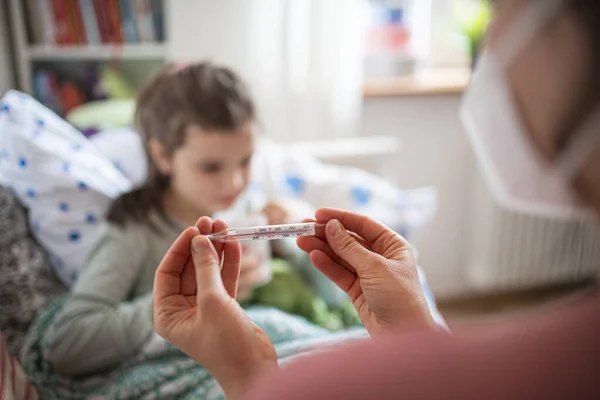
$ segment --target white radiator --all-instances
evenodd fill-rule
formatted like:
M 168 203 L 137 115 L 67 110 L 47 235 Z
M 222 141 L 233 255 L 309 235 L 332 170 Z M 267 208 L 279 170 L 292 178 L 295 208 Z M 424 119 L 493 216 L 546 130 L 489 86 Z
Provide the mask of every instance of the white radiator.
M 484 183 L 480 179 L 474 183 L 473 204 L 469 205 L 470 212 L 466 212 L 471 222 L 464 250 L 466 281 L 472 291 L 498 292 L 576 282 L 597 276 L 600 271 L 600 227 L 592 222 L 535 217 L 507 211 L 497 205 Z

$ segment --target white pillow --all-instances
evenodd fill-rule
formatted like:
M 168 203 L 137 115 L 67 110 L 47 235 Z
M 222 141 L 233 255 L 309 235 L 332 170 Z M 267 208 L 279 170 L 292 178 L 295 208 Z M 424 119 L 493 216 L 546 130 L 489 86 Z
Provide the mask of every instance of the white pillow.
M 53 265 L 59 277 L 69 286 L 76 277 L 78 271 L 103 231 L 103 225 L 99 223 L 112 199 L 131 189 L 132 183 L 81 133 L 47 108 L 28 95 L 15 91 L 8 91 L 2 99 L 0 107 L 0 184 L 12 189 L 21 202 L 29 211 L 29 219 L 33 234 L 50 254 Z
M 103 155 L 112 161 L 116 168 L 120 170 L 133 184 L 136 187 L 140 186 L 145 180 L 147 173 L 147 162 L 146 155 L 140 135 L 131 128 L 116 128 L 114 129 L 104 130 L 95 134 L 90 137 L 91 141 Z
M 265 192 L 267 196 L 288 196 L 308 202 L 314 207 L 332 207 L 344 209 L 370 216 L 386 224 L 407 238 L 412 237 L 417 230 L 429 222 L 437 208 L 437 194 L 435 188 L 429 187 L 407 190 L 397 188 L 378 175 L 356 168 L 322 163 L 312 155 L 289 146 L 281 145 L 266 139 L 260 139 L 253 162 L 252 176 L 254 185 Z

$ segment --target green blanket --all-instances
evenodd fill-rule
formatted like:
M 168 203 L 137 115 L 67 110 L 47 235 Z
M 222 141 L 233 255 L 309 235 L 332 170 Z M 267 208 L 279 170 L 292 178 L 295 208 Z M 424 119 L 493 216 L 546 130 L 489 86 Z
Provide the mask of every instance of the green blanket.
M 43 355 L 48 344 L 44 340 L 44 336 L 66 300 L 62 298 L 45 309 L 39 314 L 29 331 L 24 348 L 23 362 L 26 371 L 32 382 L 37 388 L 42 399 L 220 399 L 224 398 L 220 387 L 207 371 L 156 334 L 139 354 L 122 365 L 105 373 L 77 380 L 59 376 Z M 246 311 L 250 318 L 265 331 L 274 344 L 282 363 L 302 353 L 328 348 L 343 341 L 363 338 L 367 335 L 363 329 L 357 329 L 335 333 L 314 325 L 299 317 L 290 315 L 273 308 L 261 307 L 251 307 Z

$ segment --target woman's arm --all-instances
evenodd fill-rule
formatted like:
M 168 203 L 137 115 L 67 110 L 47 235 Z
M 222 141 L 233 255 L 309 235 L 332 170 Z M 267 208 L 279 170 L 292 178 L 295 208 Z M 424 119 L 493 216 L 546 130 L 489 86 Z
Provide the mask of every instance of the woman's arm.
M 585 399 L 600 398 L 600 381 L 597 376 L 600 366 L 600 296 L 594 296 L 569 307 L 539 315 L 528 314 L 511 321 L 458 332 L 455 336 L 433 331 L 425 331 L 386 336 L 346 346 L 331 353 L 324 352 L 302 358 L 279 370 L 273 370 L 263 378 L 244 399 L 273 399 L 402 399 Z
M 90 256 L 87 266 L 78 279 L 61 313 L 48 334 L 50 343 L 48 357 L 56 369 L 65 375 L 85 375 L 108 367 L 121 361 L 137 352 L 153 331 L 152 304 L 152 292 L 135 299 L 128 301 L 139 274 L 146 252 L 134 232 L 122 231 L 109 226 L 108 232 Z

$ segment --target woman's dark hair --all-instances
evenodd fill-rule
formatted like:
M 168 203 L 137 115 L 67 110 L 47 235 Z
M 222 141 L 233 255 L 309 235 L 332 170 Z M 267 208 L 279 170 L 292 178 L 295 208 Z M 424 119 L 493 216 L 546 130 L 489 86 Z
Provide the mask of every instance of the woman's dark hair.
M 181 67 L 175 66 L 168 66 L 144 86 L 138 95 L 135 114 L 135 128 L 142 138 L 146 149 L 148 170 L 146 182 L 140 187 L 115 199 L 108 213 L 107 220 L 123 226 L 127 221 L 136 221 L 146 223 L 152 228 L 157 228 L 149 218 L 153 211 L 166 219 L 162 206 L 162 198 L 169 184 L 169 176 L 163 175 L 154 163 L 150 155 L 148 144 L 151 139 L 157 140 L 163 146 L 166 156 L 172 156 L 176 149 L 184 143 L 186 129 L 191 125 L 197 125 L 205 130 L 234 131 L 255 120 L 255 108 L 248 89 L 242 80 L 232 70 L 209 63 L 197 63 Z

